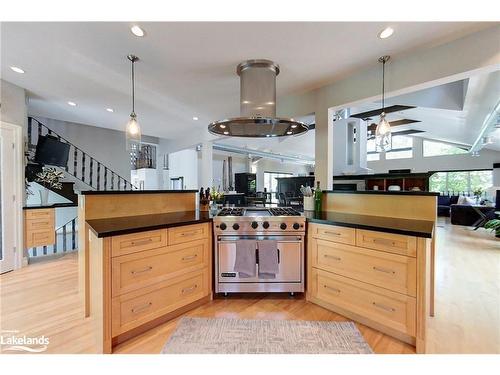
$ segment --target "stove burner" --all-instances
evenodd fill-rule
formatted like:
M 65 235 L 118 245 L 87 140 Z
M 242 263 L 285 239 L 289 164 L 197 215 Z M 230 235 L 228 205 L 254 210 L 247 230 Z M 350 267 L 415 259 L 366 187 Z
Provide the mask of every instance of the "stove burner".
M 290 207 L 274 207 L 276 208 L 271 208 L 269 209 L 272 215 L 275 216 L 300 216 L 300 213 L 294 209 Z
M 243 208 L 236 208 L 230 207 L 232 208 L 224 207 L 226 208 L 222 208 L 220 212 L 216 215 L 219 216 L 243 216 L 244 210 Z

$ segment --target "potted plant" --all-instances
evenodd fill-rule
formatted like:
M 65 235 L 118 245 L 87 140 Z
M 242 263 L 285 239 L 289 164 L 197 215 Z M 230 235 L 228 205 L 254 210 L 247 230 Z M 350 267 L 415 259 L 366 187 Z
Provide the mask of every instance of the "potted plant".
M 500 238 L 500 219 L 492 219 L 485 223 L 484 227 L 487 229 L 491 229 L 490 230 L 495 232 L 495 236 L 498 238 Z
M 41 203 L 41 205 L 48 205 L 48 200 L 49 188 L 58 190 L 62 189 L 62 185 L 61 180 L 63 176 L 63 172 L 58 171 L 54 168 L 43 168 L 43 171 L 38 173 L 36 176 L 35 181 L 36 182 L 43 186 L 44 189 L 39 191 Z
M 476 204 L 480 204 L 480 200 L 482 195 L 483 195 L 483 191 L 482 188 L 477 188 L 477 189 L 473 191 L 473 194 L 476 199 Z

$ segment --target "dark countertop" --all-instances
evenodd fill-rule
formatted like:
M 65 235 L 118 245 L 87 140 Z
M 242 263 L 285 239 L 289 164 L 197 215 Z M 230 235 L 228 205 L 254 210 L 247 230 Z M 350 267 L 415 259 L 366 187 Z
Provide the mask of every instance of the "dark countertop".
M 203 211 L 188 211 L 184 212 L 178 212 L 159 214 L 122 217 L 99 219 L 88 220 L 87 223 L 92 231 L 100 238 L 139 232 L 193 224 L 208 222 L 212 221 L 212 216 L 209 212 Z
M 365 215 L 351 214 L 335 212 L 326 212 L 304 211 L 304 215 L 308 222 L 314 223 L 335 225 L 383 232 L 428 238 L 432 238 L 434 226 L 434 221 L 406 219 L 382 217 Z
M 351 180 L 370 179 L 389 178 L 387 179 L 396 178 L 410 178 L 429 177 L 435 172 L 429 171 L 427 172 L 405 173 L 380 173 L 368 174 L 338 175 L 333 176 L 333 180 Z
M 416 191 L 387 191 L 365 190 L 350 191 L 336 190 L 324 190 L 323 193 L 346 194 L 361 194 L 384 195 L 400 195 L 423 196 L 438 196 L 441 194 L 438 192 Z
M 27 205 L 23 206 L 23 210 L 30 209 L 43 209 L 52 208 L 71 207 L 78 207 L 78 203 L 69 202 L 67 203 L 53 203 L 45 205 L 38 204 L 34 205 Z
M 85 191 L 81 191 L 77 194 L 86 195 L 102 195 L 125 194 L 153 194 L 174 193 L 195 193 L 199 190 L 107 190 L 103 191 L 93 190 L 87 190 Z

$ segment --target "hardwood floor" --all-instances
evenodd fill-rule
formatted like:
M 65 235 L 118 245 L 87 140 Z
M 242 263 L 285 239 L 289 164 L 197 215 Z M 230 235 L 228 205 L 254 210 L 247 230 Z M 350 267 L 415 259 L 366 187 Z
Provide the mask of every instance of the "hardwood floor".
M 440 222 L 437 240 L 436 316 L 429 319 L 428 351 L 435 353 L 500 353 L 500 241 L 494 239 L 493 235 L 483 230 L 473 232 L 469 228 L 453 226 Z M 19 330 L 19 335 L 36 336 L 44 335 L 51 340 L 46 353 L 93 353 L 95 349 L 93 342 L 92 329 L 89 319 L 84 319 L 82 299 L 78 292 L 78 259 L 74 252 L 56 260 L 35 264 L 0 276 L 1 330 Z M 346 320 L 342 316 L 305 301 L 302 296 L 274 295 L 262 295 L 236 296 L 216 299 L 186 314 L 190 316 L 257 319 Z M 118 353 L 158 353 L 175 328 L 178 318 L 119 345 L 114 351 Z M 359 324 L 359 329 L 375 353 L 414 353 L 413 347 Z

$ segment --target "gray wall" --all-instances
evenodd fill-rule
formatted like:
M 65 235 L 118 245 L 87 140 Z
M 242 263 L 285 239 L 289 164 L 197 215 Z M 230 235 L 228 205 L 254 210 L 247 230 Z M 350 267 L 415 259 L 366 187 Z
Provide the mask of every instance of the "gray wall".
M 45 125 L 60 135 L 109 168 L 123 177 L 130 181 L 130 173 L 131 167 L 129 154 L 126 150 L 125 143 L 125 134 L 124 132 L 59 120 L 35 117 Z M 155 137 L 143 136 L 142 140 L 147 143 L 158 144 L 160 140 Z

